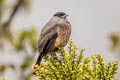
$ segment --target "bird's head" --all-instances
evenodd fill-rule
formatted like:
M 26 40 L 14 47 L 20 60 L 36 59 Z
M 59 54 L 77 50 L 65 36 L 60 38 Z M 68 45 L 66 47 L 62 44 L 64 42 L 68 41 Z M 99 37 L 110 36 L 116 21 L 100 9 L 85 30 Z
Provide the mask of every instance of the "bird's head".
M 68 15 L 66 13 L 62 12 L 56 12 L 53 16 L 64 19 L 66 19 L 66 18 Z

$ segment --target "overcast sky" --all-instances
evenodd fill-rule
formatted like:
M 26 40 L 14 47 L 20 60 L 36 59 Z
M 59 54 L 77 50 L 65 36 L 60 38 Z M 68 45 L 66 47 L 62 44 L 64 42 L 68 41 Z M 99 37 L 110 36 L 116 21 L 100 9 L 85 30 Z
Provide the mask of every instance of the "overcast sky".
M 114 32 L 120 32 L 120 0 L 32 0 L 34 1 L 30 13 L 26 14 L 22 13 L 17 13 L 19 14 L 15 17 L 13 23 L 12 21 L 12 25 L 15 29 L 19 30 L 24 28 L 26 29 L 31 27 L 29 26 L 34 26 L 38 29 L 39 33 L 41 30 L 54 13 L 58 11 L 62 11 L 69 15 L 68 20 L 71 22 L 72 26 L 72 34 L 71 38 L 72 38 L 79 48 L 85 48 L 86 50 L 85 56 L 88 56 L 94 53 L 100 53 L 105 60 L 106 61 L 114 60 L 116 57 L 117 56 L 113 56 L 109 50 L 109 42 L 108 37 L 109 33 Z
M 25 28 L 30 28 L 30 26 L 34 26 L 39 30 L 37 31 L 41 31 L 41 30 L 54 13 L 58 11 L 62 11 L 68 14 L 69 15 L 68 20 L 71 22 L 72 26 L 72 38 L 75 42 L 80 48 L 85 48 L 87 52 L 88 53 L 84 55 L 90 55 L 93 53 L 101 53 L 102 56 L 106 59 L 110 60 L 115 58 L 110 54 L 109 49 L 108 34 L 112 32 L 119 32 L 120 30 L 120 0 L 51 0 L 34 0 L 32 7 L 31 12 L 25 15 L 23 14 L 25 13 L 20 13 L 16 16 L 14 21 L 12 24 L 15 28 L 15 29 L 19 30 Z M 107 57 L 105 56 L 103 55 L 107 55 Z

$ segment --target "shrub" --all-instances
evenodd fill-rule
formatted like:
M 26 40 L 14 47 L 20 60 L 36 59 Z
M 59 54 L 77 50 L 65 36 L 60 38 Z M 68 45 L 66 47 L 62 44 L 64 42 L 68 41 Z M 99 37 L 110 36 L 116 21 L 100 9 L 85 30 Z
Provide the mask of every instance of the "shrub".
M 35 75 L 39 77 L 39 80 L 117 80 L 117 78 L 115 78 L 115 75 L 118 68 L 118 62 L 117 60 L 113 62 L 108 62 L 106 65 L 103 61 L 103 58 L 99 55 L 101 54 L 94 54 L 93 56 L 89 57 L 87 57 L 83 58 L 83 55 L 84 49 L 80 50 L 79 54 L 78 52 L 77 54 L 77 49 L 76 45 L 73 44 L 72 40 L 70 40 L 68 44 L 68 50 L 66 50 L 63 48 L 59 48 L 59 51 L 55 53 L 56 52 L 52 52 L 50 57 L 49 55 L 49 58 L 47 55 L 44 59 L 44 61 L 45 62 L 41 63 L 40 67 L 36 67 L 36 66 L 33 67 L 33 71 L 35 74 Z

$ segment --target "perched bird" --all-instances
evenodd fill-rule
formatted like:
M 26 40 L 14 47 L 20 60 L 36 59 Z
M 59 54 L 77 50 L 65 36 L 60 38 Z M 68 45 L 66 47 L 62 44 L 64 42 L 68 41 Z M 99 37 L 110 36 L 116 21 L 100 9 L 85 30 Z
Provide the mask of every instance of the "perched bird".
M 51 51 L 55 51 L 60 47 L 64 47 L 67 43 L 70 37 L 71 33 L 71 25 L 67 20 L 67 16 L 69 16 L 65 14 L 67 13 L 62 12 L 58 12 L 53 15 L 53 16 L 44 27 L 41 32 L 40 35 L 38 42 L 38 50 L 39 54 L 38 58 L 36 62 L 37 63 L 35 64 L 40 66 L 40 63 L 43 57 L 44 56 L 51 52 Z

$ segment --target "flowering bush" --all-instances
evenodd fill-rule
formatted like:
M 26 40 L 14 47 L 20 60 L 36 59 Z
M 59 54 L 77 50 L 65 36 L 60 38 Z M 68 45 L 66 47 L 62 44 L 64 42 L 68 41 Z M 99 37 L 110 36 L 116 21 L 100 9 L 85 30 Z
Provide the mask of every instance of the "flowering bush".
M 117 60 L 113 62 L 108 62 L 106 65 L 103 61 L 103 58 L 99 55 L 101 54 L 96 54 L 90 57 L 87 57 L 83 58 L 83 55 L 84 49 L 80 50 L 79 54 L 78 52 L 77 54 L 77 49 L 76 45 L 74 45 L 72 40 L 70 40 L 68 44 L 68 50 L 66 50 L 63 48 L 59 48 L 59 51 L 55 53 L 56 52 L 52 52 L 51 55 L 52 56 L 48 56 L 44 57 L 44 61 L 45 62 L 41 63 L 40 67 L 35 66 L 33 67 L 33 71 L 35 74 L 35 75 L 39 77 L 39 80 L 117 80 L 117 78 L 115 78 L 115 75 L 118 68 L 118 62 Z

